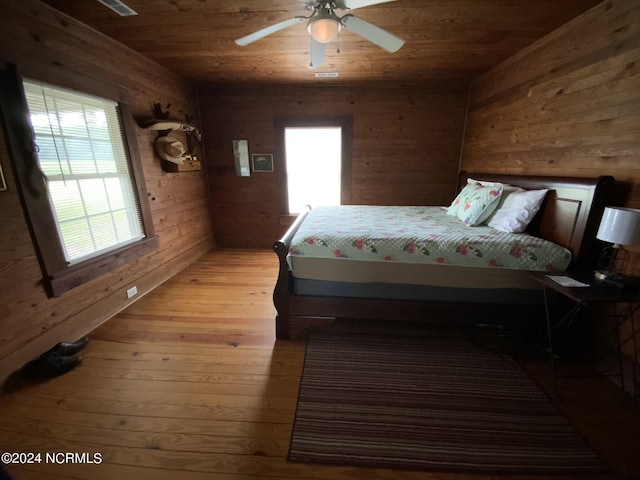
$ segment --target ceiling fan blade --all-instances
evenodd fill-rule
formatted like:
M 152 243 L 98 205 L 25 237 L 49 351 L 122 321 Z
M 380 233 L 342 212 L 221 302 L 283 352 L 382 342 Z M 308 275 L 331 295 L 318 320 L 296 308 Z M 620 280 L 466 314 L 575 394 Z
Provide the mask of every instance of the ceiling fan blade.
M 325 44 L 317 41 L 312 38 L 311 41 L 311 53 L 310 68 L 317 68 L 323 65 L 325 57 Z
M 400 49 L 404 45 L 405 41 L 398 37 L 370 23 L 351 15 L 346 15 L 340 20 L 343 26 L 373 43 L 390 52 L 393 53 Z
M 306 20 L 306 18 L 301 16 L 297 16 L 262 29 L 241 38 L 235 40 L 235 43 L 241 46 L 245 46 L 254 42 L 288 27 L 302 22 Z
M 397 0 L 341 0 L 336 2 L 338 8 L 345 10 L 345 9 L 352 10 L 369 6 L 377 5 L 378 4 L 391 2 Z

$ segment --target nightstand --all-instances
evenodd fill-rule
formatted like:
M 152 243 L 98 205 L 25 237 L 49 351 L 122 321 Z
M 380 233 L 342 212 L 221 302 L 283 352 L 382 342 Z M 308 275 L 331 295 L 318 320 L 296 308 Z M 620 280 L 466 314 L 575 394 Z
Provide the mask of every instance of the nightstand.
M 629 341 L 633 341 L 636 354 L 636 338 L 635 323 L 632 318 L 634 314 L 640 307 L 640 289 L 618 289 L 602 285 L 600 281 L 595 279 L 593 271 L 587 272 L 555 273 L 532 271 L 527 274 L 542 285 L 543 289 L 549 355 L 555 393 L 558 398 L 557 380 L 553 347 L 553 332 L 564 325 L 568 328 L 583 308 L 596 304 L 614 304 L 618 306 L 622 306 L 622 310 L 613 315 L 608 315 L 615 325 L 616 345 L 619 355 L 623 344 Z M 554 292 L 572 301 L 574 306 L 556 323 L 552 322 L 549 305 L 549 292 Z M 552 279 L 555 277 L 568 277 L 572 280 L 587 284 L 587 286 L 564 286 Z M 623 341 L 620 335 L 620 326 L 629 319 L 632 330 L 631 335 Z M 623 391 L 625 391 L 623 365 L 621 360 L 619 375 Z M 635 382 L 635 370 L 632 376 Z

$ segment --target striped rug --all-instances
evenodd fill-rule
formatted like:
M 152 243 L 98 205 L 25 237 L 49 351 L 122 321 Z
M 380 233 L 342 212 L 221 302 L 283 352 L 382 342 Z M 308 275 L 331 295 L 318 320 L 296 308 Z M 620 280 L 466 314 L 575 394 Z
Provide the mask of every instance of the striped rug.
M 580 475 L 607 471 L 602 462 L 534 382 L 512 361 L 460 338 L 407 337 L 327 332 L 313 332 L 309 338 L 289 454 L 290 461 L 374 467 L 482 473 L 565 474 Z

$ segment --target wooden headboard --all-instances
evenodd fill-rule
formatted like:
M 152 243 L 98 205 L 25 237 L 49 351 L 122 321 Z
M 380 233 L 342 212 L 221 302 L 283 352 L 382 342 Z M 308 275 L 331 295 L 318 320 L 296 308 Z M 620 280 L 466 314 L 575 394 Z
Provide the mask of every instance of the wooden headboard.
M 494 181 L 520 187 L 529 190 L 547 188 L 549 191 L 539 212 L 526 230 L 532 234 L 563 246 L 571 251 L 572 255 L 571 269 L 575 270 L 595 268 L 602 245 L 595 237 L 603 211 L 613 189 L 614 181 L 613 176 L 602 176 L 594 178 L 530 176 L 460 172 L 458 180 L 458 191 L 466 184 L 468 178 L 485 181 Z

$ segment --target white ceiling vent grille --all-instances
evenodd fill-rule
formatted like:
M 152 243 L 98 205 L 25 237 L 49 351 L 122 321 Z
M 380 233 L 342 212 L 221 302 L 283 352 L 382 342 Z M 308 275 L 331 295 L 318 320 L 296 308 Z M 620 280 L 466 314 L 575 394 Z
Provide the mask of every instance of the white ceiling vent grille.
M 119 0 L 98 0 L 98 1 L 112 10 L 121 16 L 134 16 L 138 14 L 132 9 Z
M 339 76 L 339 73 L 337 72 L 318 72 L 314 74 L 318 78 L 335 78 Z

